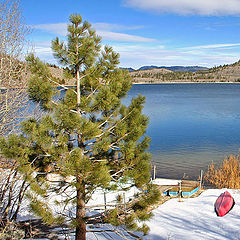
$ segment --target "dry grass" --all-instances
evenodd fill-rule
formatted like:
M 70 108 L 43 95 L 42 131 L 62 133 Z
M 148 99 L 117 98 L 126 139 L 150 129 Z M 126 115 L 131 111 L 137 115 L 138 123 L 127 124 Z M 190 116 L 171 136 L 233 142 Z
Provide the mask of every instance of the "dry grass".
M 209 166 L 208 171 L 204 177 L 206 181 L 218 188 L 226 188 L 239 189 L 240 187 L 240 168 L 239 155 L 235 156 L 234 155 L 230 155 L 230 156 L 224 159 L 220 166 L 215 166 L 214 162 Z

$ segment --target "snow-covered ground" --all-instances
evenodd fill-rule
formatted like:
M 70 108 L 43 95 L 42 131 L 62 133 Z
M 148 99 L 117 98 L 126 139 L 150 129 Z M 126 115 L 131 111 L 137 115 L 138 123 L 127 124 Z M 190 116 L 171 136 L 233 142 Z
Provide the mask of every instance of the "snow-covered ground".
M 86 206 L 88 207 L 87 214 L 88 216 L 93 215 L 99 212 L 103 212 L 105 208 L 105 204 L 107 205 L 107 209 L 115 208 L 115 205 L 119 203 L 117 200 L 119 194 L 122 198 L 122 203 L 124 203 L 124 197 L 126 202 L 130 200 L 135 198 L 136 194 L 140 192 L 136 187 L 132 187 L 125 191 L 121 190 L 109 191 L 105 191 L 105 197 L 104 192 L 101 188 L 96 189 L 96 190 L 89 201 Z M 57 195 L 56 193 L 50 193 L 47 201 L 49 206 L 54 213 L 63 213 L 65 208 L 65 214 L 70 216 L 74 216 L 76 211 L 75 206 L 69 204 L 67 208 L 63 202 L 63 201 L 70 196 L 73 197 L 76 193 L 72 188 L 68 188 L 62 193 Z M 29 203 L 28 199 L 25 199 L 23 202 L 19 212 L 17 220 L 19 221 L 23 221 L 36 218 L 33 213 L 30 212 Z M 130 184 L 121 185 L 126 188 L 130 186 Z M 56 200 L 58 202 L 62 202 L 62 204 L 56 204 Z M 58 185 L 56 182 L 56 186 Z
M 145 240 L 235 240 L 240 239 L 240 190 L 228 190 L 235 200 L 235 205 L 229 213 L 223 217 L 217 217 L 217 216 L 214 210 L 214 204 L 219 195 L 227 189 L 210 189 L 205 191 L 195 198 L 183 198 L 181 203 L 178 198 L 174 198 L 161 205 L 153 211 L 154 216 L 146 223 L 150 228 L 149 235 L 141 237 Z M 103 232 L 91 232 L 87 233 L 87 240 L 100 240 L 113 239 L 117 240 L 128 239 L 134 239 L 121 227 L 117 228 L 110 225 L 104 225 L 93 226 L 88 226 L 89 231 L 97 228 L 97 230 L 103 230 L 107 228 L 107 231 Z M 104 194 L 100 189 L 96 191 L 88 205 L 89 206 L 98 205 L 104 205 Z M 107 204 L 116 203 L 115 199 L 118 194 L 122 194 L 122 192 L 115 192 L 113 193 L 107 193 L 106 196 Z M 179 182 L 175 180 L 158 179 L 154 184 L 163 185 L 175 185 Z M 134 187 L 125 193 L 126 199 L 132 198 L 138 191 Z M 28 209 L 23 209 L 20 214 L 20 218 L 28 219 L 33 216 L 29 213 Z M 72 233 L 70 239 L 74 239 L 74 233 Z M 52 204 L 55 200 L 53 197 L 51 200 Z M 64 239 L 64 236 L 59 237 L 59 239 Z M 99 209 L 105 210 L 103 206 Z
M 177 197 L 166 202 L 153 211 L 154 215 L 147 223 L 151 230 L 147 236 L 141 237 L 145 240 L 235 240 L 240 239 L 240 190 L 228 190 L 235 200 L 235 205 L 229 213 L 223 217 L 217 217 L 217 216 L 214 210 L 214 203 L 220 194 L 228 189 L 210 189 L 203 192 L 202 194 L 195 198 L 183 198 L 181 203 Z M 98 229 L 111 228 L 113 232 L 97 233 L 87 233 L 87 240 L 92 240 L 103 239 L 101 240 L 112 239 L 118 240 L 127 239 L 134 239 L 120 228 L 116 228 L 110 225 L 104 227 L 100 225 L 93 228 L 97 227 Z M 99 200 L 102 199 L 101 193 L 100 196 Z
M 184 201 L 180 203 L 178 198 L 172 199 L 166 202 L 153 211 L 154 217 L 147 223 L 150 228 L 150 234 L 142 238 L 145 240 L 235 240 L 240 239 L 240 190 L 228 190 L 235 200 L 235 205 L 229 213 L 223 217 L 218 217 L 214 211 L 214 204 L 219 195 L 227 189 L 210 189 L 205 191 L 199 196 L 195 198 L 181 199 Z

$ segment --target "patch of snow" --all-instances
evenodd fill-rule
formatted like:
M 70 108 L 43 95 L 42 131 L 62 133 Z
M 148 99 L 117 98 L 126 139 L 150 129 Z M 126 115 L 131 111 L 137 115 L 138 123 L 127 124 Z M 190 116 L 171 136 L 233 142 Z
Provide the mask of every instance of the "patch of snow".
M 112 204 L 116 203 L 116 200 L 118 195 L 122 195 L 122 198 L 124 193 L 125 195 L 126 201 L 130 201 L 129 200 L 134 198 L 134 195 L 140 192 L 136 187 L 132 187 L 127 191 L 114 191 L 106 192 L 106 200 L 107 204 Z M 94 193 L 92 197 L 88 203 L 87 206 L 102 205 L 104 205 L 104 192 L 103 190 L 99 188 Z
M 182 181 L 180 180 L 166 179 L 162 178 L 158 178 L 153 180 L 152 179 L 152 183 L 158 185 L 177 185 Z
M 123 200 L 125 195 L 125 201 L 127 202 L 132 199 L 134 199 L 134 195 L 135 195 L 141 191 L 135 187 L 131 187 L 126 191 L 117 190 L 115 191 L 105 191 L 103 189 L 99 188 L 94 192 L 86 206 L 91 208 L 87 209 L 87 216 L 98 214 L 97 213 L 103 212 L 105 208 L 104 204 L 106 198 L 107 209 L 113 208 L 117 203 L 117 195 L 121 195 Z M 76 193 L 73 188 L 69 187 L 59 194 L 57 194 L 54 192 L 50 192 L 47 201 L 49 205 L 54 213 L 61 213 L 66 212 L 64 213 L 68 215 L 74 217 L 76 210 L 72 204 L 68 204 L 66 207 L 63 201 L 70 197 L 73 197 Z M 31 219 L 36 219 L 36 216 L 30 213 L 29 200 L 25 199 L 22 203 L 17 219 L 17 221 L 23 221 Z M 58 187 L 59 182 L 51 182 L 51 187 Z M 53 176 L 55 181 L 57 175 L 48 175 Z M 104 191 L 106 193 L 104 198 Z M 57 204 L 58 201 L 61 204 Z

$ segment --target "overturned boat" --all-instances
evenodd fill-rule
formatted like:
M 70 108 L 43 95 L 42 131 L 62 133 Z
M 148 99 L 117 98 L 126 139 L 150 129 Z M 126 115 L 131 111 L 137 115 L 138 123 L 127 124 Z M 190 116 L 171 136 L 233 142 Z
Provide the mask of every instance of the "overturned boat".
M 217 215 L 217 216 L 221 217 L 227 214 L 234 206 L 235 202 L 233 198 L 229 192 L 227 191 L 226 191 L 220 195 L 217 199 L 214 205 L 215 211 Z

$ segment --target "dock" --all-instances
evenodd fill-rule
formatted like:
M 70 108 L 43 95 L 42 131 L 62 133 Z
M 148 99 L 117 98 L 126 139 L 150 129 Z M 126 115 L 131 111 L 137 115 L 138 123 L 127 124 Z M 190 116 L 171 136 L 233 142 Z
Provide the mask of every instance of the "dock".
M 162 196 L 169 196 L 173 197 L 174 196 L 178 196 L 181 194 L 182 197 L 190 197 L 200 189 L 200 183 L 199 181 L 183 180 L 165 179 L 157 178 L 153 180 L 152 179 L 152 183 L 156 185 L 160 192 Z

